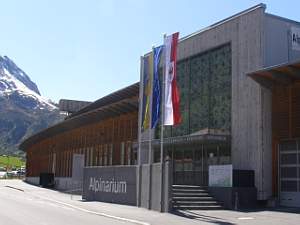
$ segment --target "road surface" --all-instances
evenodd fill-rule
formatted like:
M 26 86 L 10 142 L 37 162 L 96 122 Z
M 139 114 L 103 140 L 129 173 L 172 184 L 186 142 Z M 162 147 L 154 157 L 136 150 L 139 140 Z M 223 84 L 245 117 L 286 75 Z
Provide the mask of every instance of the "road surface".
M 93 214 L 76 209 L 42 197 L 31 192 L 15 189 L 6 182 L 2 180 L 0 182 L 0 225 L 70 225 L 106 225 L 110 224 L 117 225 L 124 225 L 128 224 L 132 225 L 133 223 L 122 221 Z
M 76 196 L 48 189 L 40 188 L 23 182 L 19 180 L 0 180 L 0 225 L 89 225 L 93 224 L 102 225 L 117 225 L 121 224 L 126 225 L 188 225 L 215 225 L 219 224 L 226 225 L 233 225 L 237 224 L 246 225 L 262 225 L 260 224 L 281 225 L 285 224 L 294 225 L 300 225 L 300 208 L 296 209 L 288 209 L 284 208 L 270 209 L 265 208 L 247 211 L 217 210 L 180 211 L 176 215 L 168 213 L 161 213 L 137 207 L 99 202 L 86 202 L 81 200 L 81 196 Z

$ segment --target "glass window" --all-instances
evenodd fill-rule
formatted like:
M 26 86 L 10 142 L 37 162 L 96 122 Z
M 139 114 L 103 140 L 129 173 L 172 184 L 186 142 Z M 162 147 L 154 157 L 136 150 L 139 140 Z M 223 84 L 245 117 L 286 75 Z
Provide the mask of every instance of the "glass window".
M 85 166 L 89 166 L 89 149 L 87 148 L 84 149 L 85 153 Z
M 297 178 L 297 167 L 282 167 L 281 170 L 281 177 L 284 178 Z
M 93 166 L 93 151 L 94 151 L 93 147 L 90 147 L 90 157 L 89 166 Z
M 297 181 L 281 181 L 281 191 L 294 192 L 298 191 L 297 190 Z
M 131 165 L 131 146 L 132 145 L 128 144 L 127 151 L 127 164 L 130 165 Z
M 209 89 L 210 64 L 209 59 L 209 54 L 207 54 L 194 57 L 191 61 L 191 75 L 190 73 L 191 78 L 190 99 L 190 133 L 193 133 L 202 129 L 209 127 Z
M 293 140 L 289 140 L 291 141 L 287 141 L 281 142 L 280 149 L 282 151 L 296 151 L 297 149 L 297 142 Z
M 188 77 L 189 71 L 189 61 L 187 60 L 180 63 L 177 66 L 177 83 L 179 91 L 180 99 L 180 109 L 181 113 L 182 121 L 179 125 L 176 126 L 176 129 L 173 129 L 172 136 L 180 136 L 187 135 L 189 132 L 189 91 L 190 87 L 189 76 Z
M 223 129 L 228 130 L 230 129 L 231 107 L 231 66 L 230 47 L 226 46 L 216 50 L 211 53 L 210 58 L 210 119 L 210 123 L 209 127 L 215 129 Z
M 108 147 L 107 149 L 107 144 L 105 144 L 104 149 L 104 166 L 107 166 L 108 156 L 107 155 Z
M 180 107 L 182 119 L 182 123 L 175 127 L 165 127 L 164 137 L 187 135 L 206 128 L 230 130 L 231 122 L 231 46 L 228 44 L 212 50 L 198 54 L 198 55 L 188 58 L 177 63 L 177 84 L 179 88 L 180 98 Z M 157 126 L 155 138 L 160 138 L 160 126 Z M 162 76 L 162 70 L 160 70 L 160 80 Z
M 109 147 L 109 165 L 112 165 L 113 163 L 113 144 L 110 144 Z
M 296 164 L 297 162 L 297 154 L 281 154 L 281 164 Z
M 125 143 L 123 142 L 121 142 L 121 165 L 124 165 L 125 155 Z

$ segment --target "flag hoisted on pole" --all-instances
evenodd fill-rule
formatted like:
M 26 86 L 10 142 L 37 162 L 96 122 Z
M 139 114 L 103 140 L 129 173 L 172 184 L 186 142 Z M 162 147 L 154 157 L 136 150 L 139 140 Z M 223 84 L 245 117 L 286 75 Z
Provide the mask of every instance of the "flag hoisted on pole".
M 165 56 L 164 81 L 165 85 L 164 96 L 164 118 L 163 125 L 178 125 L 181 121 L 180 106 L 180 102 L 179 93 L 176 80 L 176 69 L 177 53 L 177 49 L 179 33 L 178 32 L 171 35 L 165 37 L 164 42 Z
M 165 197 L 163 189 L 164 187 L 164 143 L 164 125 L 175 125 L 181 123 L 181 117 L 179 107 L 179 94 L 176 82 L 176 69 L 177 53 L 177 49 L 179 33 L 178 32 L 168 36 L 164 35 L 164 47 L 165 57 L 163 69 L 164 69 L 163 75 L 162 94 L 161 121 L 160 148 L 160 158 L 161 170 L 160 174 L 161 178 L 161 194 L 160 198 L 161 206 L 161 210 L 163 213 L 165 207 L 164 202 Z
M 144 57 L 144 65 L 143 69 L 144 75 L 144 83 L 143 102 L 143 117 L 142 126 L 143 130 L 147 130 L 150 126 L 150 101 L 151 93 L 152 89 L 153 69 L 153 52 L 151 52 L 148 56 Z
M 153 66 L 154 66 L 153 70 L 153 74 L 152 93 L 152 113 L 151 124 L 151 128 L 155 128 L 159 120 L 159 115 L 160 111 L 161 99 L 160 101 L 161 95 L 159 76 L 159 67 L 162 50 L 163 50 L 163 46 L 160 46 L 153 49 Z

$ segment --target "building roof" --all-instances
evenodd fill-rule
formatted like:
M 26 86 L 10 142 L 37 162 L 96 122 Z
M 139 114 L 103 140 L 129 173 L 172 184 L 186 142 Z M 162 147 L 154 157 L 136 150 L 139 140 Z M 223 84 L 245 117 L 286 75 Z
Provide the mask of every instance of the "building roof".
M 139 87 L 139 82 L 137 82 L 127 87 L 112 93 L 104 97 L 99 99 L 76 112 L 67 117 L 66 119 L 72 118 L 79 115 L 95 109 L 99 108 L 108 104 L 111 104 L 119 101 L 125 98 L 128 98 L 133 97 L 138 95 Z
M 59 102 L 59 110 L 62 111 L 70 113 L 73 113 L 78 111 L 90 104 L 93 102 L 83 101 L 74 100 L 64 99 L 60 99 Z
M 178 42 L 180 43 L 185 41 L 196 36 L 205 32 L 213 29 L 221 25 L 236 19 L 246 14 L 256 10 L 259 9 L 267 10 L 266 9 L 266 4 L 260 3 L 240 12 L 228 17 L 210 25 L 207 27 L 201 29 L 185 36 L 181 37 Z M 150 51 L 145 54 L 144 53 L 144 57 L 148 56 L 152 51 Z M 267 14 L 271 16 L 273 14 Z M 281 18 L 284 19 L 286 18 Z
M 299 80 L 300 78 L 300 61 L 298 58 L 298 60 L 291 62 L 284 63 L 269 67 L 264 68 L 260 70 L 249 73 L 248 75 L 256 81 L 263 86 L 267 88 L 271 88 L 275 85 L 287 85 L 292 84 L 295 80 Z
M 127 113 L 131 112 L 138 111 L 138 104 L 139 82 L 129 86 L 104 97 L 98 100 L 68 117 L 64 121 L 46 129 L 41 131 L 25 140 L 20 144 L 19 148 L 24 151 L 30 146 L 46 138 L 51 137 L 69 130 L 94 122 L 121 115 Z

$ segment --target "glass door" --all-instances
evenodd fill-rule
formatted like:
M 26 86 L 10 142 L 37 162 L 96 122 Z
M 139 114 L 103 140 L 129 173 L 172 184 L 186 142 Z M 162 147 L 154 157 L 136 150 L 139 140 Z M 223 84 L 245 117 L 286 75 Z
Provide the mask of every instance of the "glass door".
M 185 149 L 183 152 L 183 182 L 186 184 L 192 185 L 195 184 L 193 166 L 193 150 L 191 149 Z
M 203 155 L 201 149 L 197 149 L 197 150 L 191 147 L 187 148 L 188 147 L 180 147 L 182 148 L 176 147 L 173 151 L 173 166 L 174 170 L 173 181 L 174 184 L 198 185 L 202 185 L 202 178 L 201 174 L 203 170 L 202 167 L 203 163 L 202 156 Z M 200 152 L 200 154 L 197 153 Z
M 173 149 L 173 170 L 174 168 L 173 175 L 173 183 L 176 184 L 184 184 L 183 179 L 184 179 L 184 175 L 183 173 L 184 169 L 183 156 L 183 150 L 180 148 L 176 149 Z
M 291 140 L 285 141 L 280 143 L 279 148 L 279 180 L 280 200 L 280 204 L 284 206 L 296 207 L 300 207 L 300 155 L 299 144 L 300 144 L 299 140 Z
M 196 184 L 201 185 L 205 185 L 204 173 L 204 154 L 203 147 L 201 144 L 201 148 L 197 149 L 195 149 L 194 154 L 193 168 L 194 170 L 194 179 Z

